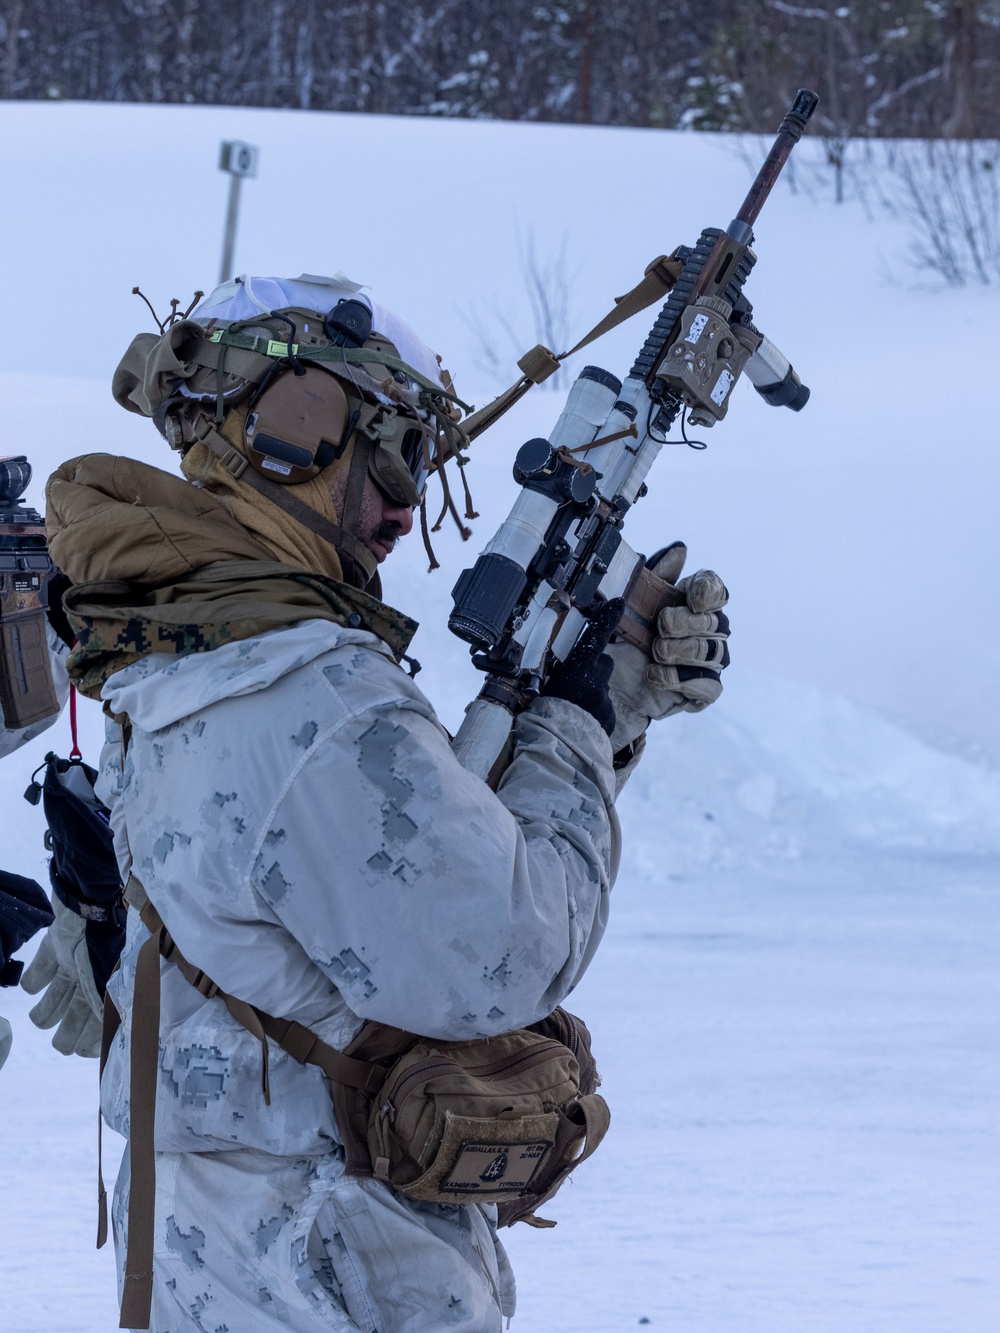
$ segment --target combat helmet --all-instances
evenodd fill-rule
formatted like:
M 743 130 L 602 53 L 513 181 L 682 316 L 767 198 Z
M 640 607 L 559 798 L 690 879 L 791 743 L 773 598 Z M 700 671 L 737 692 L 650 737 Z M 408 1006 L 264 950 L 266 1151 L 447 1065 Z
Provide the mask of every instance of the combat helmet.
M 434 569 L 426 511 L 427 482 L 432 473 L 440 478 L 444 500 L 433 531 L 450 511 L 465 538 L 469 535 L 450 494 L 443 464 L 452 457 L 463 467 L 468 440 L 460 426 L 462 405 L 440 360 L 403 321 L 346 278 L 304 274 L 293 280 L 242 275 L 225 283 L 182 315 L 174 308 L 158 334 L 139 334 L 114 373 L 113 396 L 126 409 L 151 417 L 171 446 L 184 456 L 198 443 L 207 447 L 230 473 L 335 547 L 349 580 L 363 586 L 375 575 L 375 557 L 353 536 L 366 475 L 396 504 L 420 509 L 421 531 Z M 338 469 L 347 469 L 346 499 L 336 524 L 295 492 L 320 475 L 328 486 Z M 467 519 L 475 517 L 463 472 Z

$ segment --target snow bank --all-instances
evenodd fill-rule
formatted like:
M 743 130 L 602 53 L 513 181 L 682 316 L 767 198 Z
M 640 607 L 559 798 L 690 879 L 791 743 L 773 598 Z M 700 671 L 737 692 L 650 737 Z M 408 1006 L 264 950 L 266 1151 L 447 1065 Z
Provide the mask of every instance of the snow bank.
M 978 857 L 1000 855 L 1000 772 L 934 749 L 876 713 L 837 696 L 790 681 L 735 674 L 720 702 L 704 715 L 672 717 L 650 733 L 648 754 L 630 785 L 621 809 L 626 839 L 625 874 L 643 878 L 681 873 L 878 848 Z

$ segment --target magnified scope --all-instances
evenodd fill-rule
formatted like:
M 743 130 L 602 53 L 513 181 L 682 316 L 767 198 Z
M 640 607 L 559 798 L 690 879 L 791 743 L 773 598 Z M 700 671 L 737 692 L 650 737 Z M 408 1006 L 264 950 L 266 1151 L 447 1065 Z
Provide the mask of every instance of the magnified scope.
M 0 721 L 8 730 L 17 731 L 35 725 L 57 714 L 60 706 L 52 680 L 46 629 L 47 584 L 53 565 L 47 551 L 44 519 L 32 509 L 17 503 L 31 480 L 32 470 L 25 456 L 0 457 Z
M 0 506 L 14 506 L 28 486 L 32 476 L 32 469 L 25 456 L 0 458 Z

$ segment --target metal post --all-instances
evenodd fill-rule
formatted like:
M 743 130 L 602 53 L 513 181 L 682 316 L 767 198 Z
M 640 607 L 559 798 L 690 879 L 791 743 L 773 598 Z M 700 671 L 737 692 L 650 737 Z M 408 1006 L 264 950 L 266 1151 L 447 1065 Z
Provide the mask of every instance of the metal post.
M 219 282 L 220 286 L 233 276 L 235 245 L 242 178 L 256 176 L 259 152 L 255 146 L 237 141 L 224 141 L 221 145 L 219 168 L 230 175 L 230 185 L 225 225 Z
M 229 192 L 219 279 L 219 286 L 227 281 L 232 275 L 242 176 L 233 173 L 230 177 Z

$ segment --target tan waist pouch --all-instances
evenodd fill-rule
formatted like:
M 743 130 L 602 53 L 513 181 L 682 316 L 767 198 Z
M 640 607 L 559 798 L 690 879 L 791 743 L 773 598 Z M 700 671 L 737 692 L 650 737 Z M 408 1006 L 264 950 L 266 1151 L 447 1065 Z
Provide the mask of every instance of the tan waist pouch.
M 559 1008 L 536 1025 L 487 1039 L 451 1042 L 434 1040 L 368 1020 L 344 1052 L 335 1049 L 297 1022 L 276 1018 L 226 993 L 182 955 L 134 874 L 125 889 L 126 900 L 138 909 L 153 938 L 142 949 L 150 951 L 141 987 L 138 966 L 132 1024 L 149 1010 L 150 1033 L 138 1043 L 133 1030 L 133 1052 L 142 1044 L 155 1052 L 158 1031 L 159 955 L 173 964 L 207 998 L 218 998 L 261 1043 L 263 1099 L 270 1105 L 268 1040 L 274 1041 L 297 1061 L 318 1066 L 328 1077 L 348 1175 L 379 1178 L 411 1199 L 440 1204 L 498 1204 L 501 1226 L 523 1220 L 535 1225 L 551 1225 L 534 1216 L 535 1208 L 553 1195 L 572 1170 L 595 1150 L 609 1128 L 610 1110 L 596 1091 L 600 1081 L 590 1047 L 590 1035 L 583 1021 Z M 155 1102 L 155 1056 L 146 1072 L 143 1096 L 133 1085 L 132 1108 L 149 1103 L 148 1124 L 143 1114 L 143 1139 L 152 1155 L 152 1106 Z
M 544 1225 L 532 1216 L 535 1207 L 554 1194 L 573 1168 L 596 1149 L 611 1119 L 606 1103 L 595 1091 L 599 1083 L 588 1032 L 582 1021 L 560 1009 L 540 1024 L 488 1039 L 460 1042 L 434 1041 L 368 1022 L 344 1054 L 386 1067 L 385 1081 L 374 1096 L 334 1082 L 332 1090 L 350 1174 L 376 1176 L 410 1198 L 431 1203 L 498 1203 L 503 1225 L 522 1219 Z

